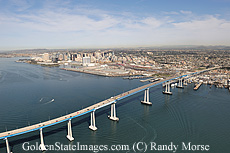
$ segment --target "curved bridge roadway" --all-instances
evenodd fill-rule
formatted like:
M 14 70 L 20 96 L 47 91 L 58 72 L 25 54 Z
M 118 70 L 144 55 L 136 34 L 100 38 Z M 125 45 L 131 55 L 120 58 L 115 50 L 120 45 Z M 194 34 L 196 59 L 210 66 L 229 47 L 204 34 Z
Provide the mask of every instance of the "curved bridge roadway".
M 86 114 L 91 112 L 109 105 L 112 104 L 117 101 L 133 95 L 140 92 L 145 90 L 145 89 L 153 87 L 159 85 L 168 81 L 173 80 L 187 76 L 195 75 L 200 73 L 212 70 L 221 67 L 214 67 L 216 68 L 205 69 L 207 70 L 200 71 L 193 73 L 187 74 L 180 76 L 176 77 L 172 77 L 152 83 L 136 88 L 118 95 L 112 98 L 110 98 L 96 104 L 95 104 L 83 109 L 67 115 L 57 118 L 47 121 L 33 125 L 17 129 L 0 133 L 0 139 L 8 138 L 30 132 L 34 131 L 61 123 L 69 120 Z

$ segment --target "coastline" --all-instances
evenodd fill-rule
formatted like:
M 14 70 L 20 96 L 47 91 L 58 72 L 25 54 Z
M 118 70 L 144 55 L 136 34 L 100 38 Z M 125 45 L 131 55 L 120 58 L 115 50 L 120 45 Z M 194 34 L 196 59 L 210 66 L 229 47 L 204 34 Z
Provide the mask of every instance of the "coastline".
M 77 72 L 89 74 L 101 76 L 108 77 L 120 77 L 131 76 L 135 76 L 137 75 L 123 74 L 114 74 L 102 72 L 97 72 L 99 71 L 95 72 L 95 71 L 84 70 L 73 68 L 59 68 L 63 70 L 64 70 Z

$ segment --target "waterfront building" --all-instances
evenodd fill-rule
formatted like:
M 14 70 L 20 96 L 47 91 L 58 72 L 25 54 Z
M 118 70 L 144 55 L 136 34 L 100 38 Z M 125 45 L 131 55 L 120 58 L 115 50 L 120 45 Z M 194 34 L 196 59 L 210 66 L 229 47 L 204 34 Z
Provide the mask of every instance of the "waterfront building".
M 58 55 L 58 60 L 61 61 L 65 58 L 64 57 L 62 53 Z
M 90 57 L 83 57 L 82 60 L 82 65 L 85 66 L 86 66 L 91 63 L 91 61 Z
M 42 58 L 44 62 L 45 61 L 48 61 L 49 59 L 49 53 L 44 53 Z
M 67 54 L 68 56 L 68 53 L 64 53 L 64 61 L 67 61 L 68 59 Z

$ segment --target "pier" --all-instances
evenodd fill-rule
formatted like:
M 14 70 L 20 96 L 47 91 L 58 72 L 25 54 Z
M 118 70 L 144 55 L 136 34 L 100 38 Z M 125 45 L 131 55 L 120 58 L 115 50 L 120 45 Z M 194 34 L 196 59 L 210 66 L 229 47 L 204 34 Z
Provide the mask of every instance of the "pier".
M 149 76 L 131 76 L 127 77 L 123 77 L 123 79 L 130 79 L 128 80 L 138 79 L 149 78 Z M 145 82 L 144 79 L 143 82 Z M 142 82 L 141 79 L 140 81 Z
M 194 89 L 194 90 L 198 90 L 199 88 L 202 84 L 202 82 L 201 82 L 195 86 Z
M 150 79 L 140 80 L 140 82 L 145 82 L 149 81 L 150 82 L 152 80 L 156 80 L 153 78 L 148 78 Z

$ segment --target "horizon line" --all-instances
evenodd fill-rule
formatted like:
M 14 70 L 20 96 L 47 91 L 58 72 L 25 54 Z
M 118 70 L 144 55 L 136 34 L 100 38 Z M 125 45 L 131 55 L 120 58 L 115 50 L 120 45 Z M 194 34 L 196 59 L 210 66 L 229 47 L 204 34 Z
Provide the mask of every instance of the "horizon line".
M 10 48 L 0 49 L 0 52 L 14 51 L 31 50 L 58 50 L 58 49 L 62 50 L 66 50 L 71 49 L 69 50 L 76 49 L 80 50 L 83 49 L 118 49 L 122 48 L 126 49 L 145 48 L 158 48 L 171 47 L 172 49 L 175 48 L 180 47 L 178 48 L 185 47 L 230 47 L 230 45 L 162 45 L 148 46 L 142 45 L 144 46 L 116 46 L 118 47 L 110 46 L 104 46 L 98 47 L 100 46 L 90 47 L 30 47 L 24 47 Z

